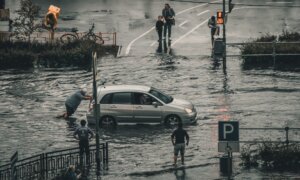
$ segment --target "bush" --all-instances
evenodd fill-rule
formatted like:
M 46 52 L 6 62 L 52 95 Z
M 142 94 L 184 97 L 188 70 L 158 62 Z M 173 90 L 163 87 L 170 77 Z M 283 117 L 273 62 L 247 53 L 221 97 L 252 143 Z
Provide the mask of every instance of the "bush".
M 300 145 L 298 144 L 290 144 L 288 147 L 286 144 L 278 143 L 262 143 L 260 144 L 243 146 L 241 153 L 241 158 L 243 162 L 243 165 L 247 167 L 256 166 L 260 165 L 262 168 L 274 170 L 288 170 L 299 171 L 300 169 Z
M 103 55 L 103 49 L 101 45 L 96 44 L 89 41 L 78 41 L 62 45 L 63 44 L 57 43 L 40 43 L 34 42 L 30 43 L 28 42 L 20 41 L 14 42 L 7 41 L 3 42 L 0 42 L 0 51 L 1 55 L 0 59 L 1 69 L 14 68 L 32 68 L 36 65 L 38 66 L 50 68 L 63 67 L 70 67 L 89 68 L 91 64 L 91 50 L 93 49 L 97 51 L 98 55 Z
M 262 68 L 267 68 L 271 67 L 282 70 L 289 69 L 298 70 L 300 67 L 300 55 L 296 55 L 290 56 L 286 55 L 276 56 L 275 61 L 272 55 L 266 56 L 244 56 L 242 55 L 263 54 L 273 54 L 273 44 L 265 44 L 261 43 L 255 44 L 251 42 L 274 42 L 277 38 L 273 35 L 267 34 L 261 37 L 250 41 L 249 44 L 245 44 L 241 46 L 241 53 L 243 61 L 243 69 Z M 283 31 L 281 35 L 278 36 L 278 42 L 282 42 L 275 45 L 276 50 L 276 54 L 300 54 L 300 39 L 300 34 L 296 32 Z M 284 42 L 291 42 L 291 41 L 295 42 L 298 41 L 299 43 L 295 44 L 294 43 L 290 44 Z
M 32 53 L 25 51 L 13 51 L 15 52 L 10 51 L 8 52 L 1 52 L 0 60 L 1 64 L 0 69 L 8 69 L 12 68 L 23 69 L 28 69 L 33 67 L 34 62 L 36 58 L 36 56 Z

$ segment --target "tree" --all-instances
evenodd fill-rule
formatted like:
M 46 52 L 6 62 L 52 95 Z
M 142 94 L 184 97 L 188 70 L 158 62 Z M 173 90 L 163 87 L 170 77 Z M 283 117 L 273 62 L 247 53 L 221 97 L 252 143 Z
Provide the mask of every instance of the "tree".
M 36 17 L 39 15 L 40 7 L 36 5 L 31 1 L 33 0 L 21 0 L 20 3 L 20 9 L 17 10 L 18 17 L 15 18 L 13 24 L 14 30 L 14 34 L 17 39 L 21 39 L 23 40 L 28 39 L 26 40 L 30 41 L 30 38 L 33 32 L 35 32 L 40 26 L 36 24 Z

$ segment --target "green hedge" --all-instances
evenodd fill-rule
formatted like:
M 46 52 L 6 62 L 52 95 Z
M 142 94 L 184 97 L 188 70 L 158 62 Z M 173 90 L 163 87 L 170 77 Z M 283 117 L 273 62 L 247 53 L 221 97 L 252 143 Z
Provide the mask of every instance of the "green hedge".
M 262 144 L 257 144 L 247 145 L 243 146 L 241 152 L 241 158 L 244 166 L 248 167 L 259 166 L 264 169 L 275 170 L 283 170 L 300 171 L 300 144 L 289 144 L 288 146 L 284 143 L 260 143 Z
M 273 54 L 273 44 L 254 44 L 251 42 L 274 42 L 277 38 L 278 42 L 299 42 L 298 44 L 286 44 L 284 43 L 280 44 L 276 44 L 276 54 L 300 54 L 300 38 L 300 34 L 296 32 L 289 32 L 285 31 L 277 37 L 273 35 L 267 34 L 259 38 L 252 40 L 250 40 L 248 44 L 241 46 L 241 55 L 262 54 Z M 268 68 L 272 67 L 276 69 L 283 69 L 281 70 L 289 69 L 300 70 L 300 56 L 287 56 L 284 55 L 280 56 L 276 56 L 274 63 L 273 56 L 242 56 L 243 62 L 243 69 L 260 68 Z
M 7 41 L 5 42 L 0 42 L 0 69 L 5 69 L 12 68 L 21 69 L 32 68 L 36 65 L 37 66 L 50 68 L 61 67 L 73 67 L 86 68 L 90 67 L 91 63 L 91 49 L 95 49 L 98 53 L 98 55 L 102 55 L 104 50 L 101 45 L 95 44 L 89 41 L 78 41 L 70 43 L 63 45 L 59 43 L 39 43 L 17 42 L 13 42 Z

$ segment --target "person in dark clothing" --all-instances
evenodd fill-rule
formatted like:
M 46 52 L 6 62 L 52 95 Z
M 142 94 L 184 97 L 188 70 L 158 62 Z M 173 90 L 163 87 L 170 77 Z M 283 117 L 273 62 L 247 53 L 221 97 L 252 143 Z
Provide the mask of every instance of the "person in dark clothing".
M 185 145 L 188 146 L 189 142 L 189 136 L 187 132 L 183 129 L 182 124 L 183 123 L 178 123 L 178 128 L 172 133 L 171 138 L 172 143 L 174 147 L 174 165 L 176 165 L 177 161 L 177 157 L 180 150 L 181 157 L 181 161 L 184 166 L 184 161 Z M 185 138 L 186 140 L 186 145 L 185 142 Z M 175 141 L 174 143 L 174 139 L 175 137 Z
M 80 164 L 82 167 L 83 163 L 83 155 L 85 151 L 86 157 L 86 162 L 89 166 L 90 160 L 89 162 L 90 157 L 89 142 L 89 140 L 93 138 L 94 136 L 94 135 L 90 128 L 86 127 L 86 122 L 85 120 L 81 120 L 80 124 L 82 125 L 76 129 L 73 135 L 75 139 L 79 140 L 80 156 Z
M 80 104 L 82 100 L 91 100 L 92 98 L 91 96 L 87 95 L 86 96 L 87 90 L 86 88 L 83 88 L 79 91 L 78 91 L 69 97 L 67 99 L 65 103 L 66 111 L 62 116 L 65 118 L 66 119 L 70 116 L 75 113 L 76 110 Z M 62 117 L 61 116 L 57 116 L 60 117 Z
M 156 30 L 158 34 L 159 40 L 157 41 L 161 41 L 162 39 L 162 33 L 164 24 L 163 19 L 163 17 L 162 16 L 158 16 L 158 19 L 156 23 Z
M 78 178 L 77 179 L 77 174 L 75 172 L 75 167 L 71 165 L 70 165 L 67 171 L 64 176 L 64 180 L 77 180 Z
M 208 22 L 208 26 L 211 30 L 211 41 L 213 47 L 214 40 L 214 36 L 219 34 L 219 26 L 218 28 L 216 18 L 215 16 L 211 16 L 211 17 Z
M 168 37 L 170 41 L 171 39 L 171 28 L 173 24 L 174 26 L 175 21 L 174 16 L 175 18 L 175 13 L 173 9 L 171 8 L 169 4 L 168 5 L 166 2 L 165 7 L 162 11 L 162 14 L 165 20 L 164 29 L 164 35 L 163 39 L 167 38 L 166 37 L 167 32 L 168 30 Z

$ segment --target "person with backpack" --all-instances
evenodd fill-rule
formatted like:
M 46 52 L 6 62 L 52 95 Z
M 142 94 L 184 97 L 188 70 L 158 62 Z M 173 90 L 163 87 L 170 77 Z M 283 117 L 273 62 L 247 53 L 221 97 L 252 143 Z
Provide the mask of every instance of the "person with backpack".
M 81 120 L 80 124 L 82 125 L 76 129 L 73 135 L 75 139 L 79 140 L 80 158 L 80 164 L 82 167 L 83 163 L 83 155 L 85 151 L 86 157 L 86 164 L 89 165 L 90 163 L 89 159 L 90 159 L 89 141 L 91 139 L 94 137 L 94 133 L 91 130 L 91 129 L 86 126 L 86 122 L 85 120 Z
M 166 37 L 167 32 L 168 30 L 168 39 L 171 40 L 171 29 L 172 25 L 175 25 L 175 12 L 170 6 L 168 3 L 166 3 L 164 9 L 162 10 L 162 14 L 165 20 L 164 29 L 164 35 L 163 39 L 167 38 Z
M 211 39 L 212 47 L 214 42 L 214 37 L 215 35 L 219 35 L 219 27 L 217 25 L 217 21 L 215 16 L 211 16 L 211 17 L 208 22 L 208 26 L 211 30 Z

